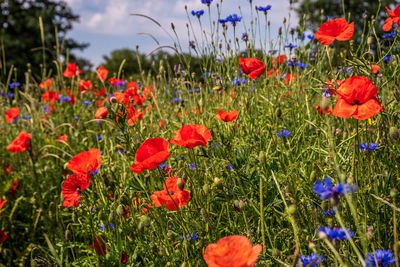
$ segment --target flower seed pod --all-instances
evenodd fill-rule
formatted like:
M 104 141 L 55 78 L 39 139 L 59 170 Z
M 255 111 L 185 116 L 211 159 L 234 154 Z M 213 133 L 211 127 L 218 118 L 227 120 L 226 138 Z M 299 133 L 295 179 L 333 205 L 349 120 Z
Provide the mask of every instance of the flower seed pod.
M 399 131 L 400 130 L 396 127 L 392 126 L 391 128 L 390 126 L 389 133 L 389 137 L 393 139 L 398 140 L 400 136 Z
M 374 40 L 373 36 L 369 36 L 367 40 L 367 44 L 370 45 L 372 45 L 374 41 Z
M 139 222 L 138 229 L 141 230 L 149 226 L 150 226 L 151 221 L 149 217 L 145 215 L 144 215 L 140 217 Z
M 121 217 L 125 214 L 124 213 L 123 206 L 121 204 L 117 207 L 116 211 L 117 215 Z
M 216 177 L 215 179 L 214 177 L 214 186 L 215 186 L 220 189 L 222 188 L 222 183 L 221 179 Z

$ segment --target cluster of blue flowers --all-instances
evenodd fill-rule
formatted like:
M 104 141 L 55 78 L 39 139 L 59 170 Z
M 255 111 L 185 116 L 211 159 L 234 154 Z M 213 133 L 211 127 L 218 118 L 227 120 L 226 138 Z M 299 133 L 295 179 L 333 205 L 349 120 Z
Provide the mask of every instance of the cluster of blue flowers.
M 331 217 L 335 215 L 336 213 L 336 208 L 334 207 L 331 211 L 329 208 L 325 211 L 322 211 L 322 214 L 326 217 Z
M 341 73 L 345 72 L 350 73 L 353 71 L 353 68 L 349 67 L 351 68 L 347 68 L 347 67 L 343 69 L 339 69 L 338 72 Z
M 279 131 L 277 134 L 278 138 L 282 138 L 287 137 L 290 135 L 290 131 L 288 130 L 282 130 L 284 131 Z
M 189 233 L 189 235 L 188 233 L 186 237 L 185 238 L 183 234 L 182 233 L 180 237 L 183 241 L 184 239 L 192 242 L 193 241 L 197 241 L 199 237 L 198 234 Z
M 20 83 L 18 82 L 13 83 L 9 84 L 9 87 L 12 89 L 20 86 Z
M 335 199 L 343 196 L 347 193 L 351 193 L 355 191 L 356 190 L 356 186 L 354 185 L 350 187 L 350 185 L 346 183 L 347 184 L 340 183 L 337 185 L 333 186 L 331 177 L 326 177 L 322 183 L 319 179 L 314 185 L 313 188 L 313 192 L 320 195 L 320 199 L 322 200 L 331 199 Z
M 87 106 L 92 105 L 92 102 L 88 101 L 82 101 L 82 104 Z
M 222 24 L 224 24 L 228 22 L 231 22 L 233 26 L 236 26 L 236 23 L 241 21 L 242 17 L 240 17 L 236 14 L 231 14 L 233 15 L 229 15 L 227 18 L 223 19 L 219 19 L 218 22 Z
M 324 261 L 325 258 L 323 256 L 312 253 L 311 255 L 305 256 L 300 256 L 300 259 L 302 266 L 313 267 L 317 267 L 319 263 L 320 264 L 322 265 Z
M 390 265 L 394 265 L 396 263 L 396 259 L 393 254 L 390 250 L 375 250 L 375 251 L 371 253 L 369 252 L 366 258 L 366 265 L 369 266 L 381 266 L 385 267 Z
M 390 38 L 394 38 L 396 36 L 396 32 L 392 32 L 382 35 L 382 38 L 385 39 Z
M 378 149 L 378 144 L 374 143 L 371 143 L 369 146 L 368 143 L 360 143 L 359 148 L 361 150 L 373 152 L 376 151 L 377 147 Z
M 235 77 L 234 77 L 232 81 L 232 85 L 237 85 L 246 84 L 247 82 L 247 80 L 242 77 L 241 76 L 240 80 Z
M 58 101 L 69 102 L 71 101 L 71 97 L 63 96 L 59 96 L 58 100 L 57 98 Z
M 347 231 L 350 237 L 354 237 L 354 233 L 350 231 L 349 227 L 348 229 L 347 227 L 345 232 L 345 229 L 343 228 L 338 228 L 336 227 L 332 228 L 328 226 L 324 227 L 320 227 L 318 230 L 318 233 L 321 232 L 325 233 L 328 238 L 332 240 L 348 240 L 348 236 L 346 235 L 346 231 Z
M 285 48 L 289 48 L 291 50 L 297 47 L 298 46 L 291 43 L 290 43 L 286 45 L 285 44 Z
M 211 4 L 213 0 L 201 0 L 201 3 L 209 5 Z

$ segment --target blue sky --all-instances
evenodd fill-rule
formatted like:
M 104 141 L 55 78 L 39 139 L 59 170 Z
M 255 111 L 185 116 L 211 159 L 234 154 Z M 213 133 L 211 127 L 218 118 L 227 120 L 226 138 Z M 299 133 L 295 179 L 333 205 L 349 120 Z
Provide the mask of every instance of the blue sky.
M 148 53 L 159 46 L 149 36 L 137 34 L 143 32 L 151 33 L 162 45 L 174 45 L 167 35 L 155 24 L 146 19 L 129 15 L 134 12 L 150 16 L 156 20 L 168 31 L 172 34 L 170 24 L 174 23 L 181 43 L 187 46 L 188 40 L 186 24 L 187 20 L 185 9 L 186 4 L 189 11 L 204 9 L 206 12 L 207 8 L 200 0 L 65 0 L 76 14 L 80 15 L 80 22 L 74 24 L 69 36 L 81 42 L 91 43 L 89 47 L 81 52 L 75 50 L 75 53 L 90 60 L 96 66 L 103 62 L 103 55 L 109 55 L 111 51 L 123 48 L 135 49 L 138 44 L 140 52 Z M 253 5 L 264 6 L 269 4 L 273 6 L 267 15 L 271 23 L 271 31 L 274 36 L 285 17 L 289 18 L 289 0 L 253 0 Z M 240 5 L 245 25 L 250 26 L 250 6 L 248 0 L 223 0 L 221 18 L 234 13 L 240 14 L 238 7 Z M 216 4 L 222 0 L 214 0 L 211 6 L 211 13 L 213 18 L 217 18 Z M 294 26 L 299 22 L 294 9 L 291 13 L 291 25 Z M 209 24 L 208 14 L 200 18 L 206 30 Z M 245 30 L 243 20 L 237 27 L 240 36 Z M 197 20 L 191 17 L 196 33 L 200 32 Z M 264 14 L 259 18 L 264 19 Z

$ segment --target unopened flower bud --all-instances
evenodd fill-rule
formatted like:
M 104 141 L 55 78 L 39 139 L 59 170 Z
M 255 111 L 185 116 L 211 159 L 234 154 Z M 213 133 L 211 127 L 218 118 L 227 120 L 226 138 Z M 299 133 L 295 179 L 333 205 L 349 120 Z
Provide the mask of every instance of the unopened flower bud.
M 389 133 L 389 137 L 393 139 L 398 140 L 400 136 L 399 131 L 400 130 L 396 127 L 392 126 L 391 128 L 390 126 Z

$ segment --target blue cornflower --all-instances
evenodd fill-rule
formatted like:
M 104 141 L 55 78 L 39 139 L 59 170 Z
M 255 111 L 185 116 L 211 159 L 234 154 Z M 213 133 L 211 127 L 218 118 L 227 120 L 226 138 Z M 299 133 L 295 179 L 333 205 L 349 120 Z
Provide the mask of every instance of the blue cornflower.
M 390 56 L 386 56 L 384 59 L 384 61 L 388 61 L 392 59 L 392 57 Z
M 110 226 L 110 228 L 114 229 L 115 225 L 111 223 L 109 226 Z
M 15 88 L 20 86 L 20 83 L 18 82 L 13 83 L 9 84 L 10 88 Z
M 100 169 L 99 168 L 94 172 L 91 170 L 88 172 L 92 175 L 98 174 Z
M 248 81 L 242 77 L 241 76 L 240 80 L 235 77 L 234 77 L 232 81 L 232 85 L 239 85 L 244 84 Z
M 158 169 L 161 170 L 165 170 L 167 168 L 167 164 L 166 163 L 162 163 L 158 165 Z
M 317 267 L 318 264 L 323 264 L 324 259 L 325 259 L 322 255 L 318 255 L 314 253 L 310 254 L 312 255 L 305 256 L 301 256 L 300 254 L 300 259 L 302 266 L 313 267 Z
M 196 88 L 195 91 L 198 93 L 200 93 L 200 88 Z
M 213 0 L 201 0 L 201 3 L 209 5 L 211 4 Z
M 243 33 L 241 39 L 246 42 L 248 41 L 248 35 L 245 31 L 245 33 Z
M 323 184 L 319 179 L 314 185 L 313 188 L 313 192 L 320 195 L 320 199 L 322 200 L 329 199 L 338 199 L 338 198 L 343 196 L 347 193 L 351 193 L 355 191 L 356 190 L 356 186 L 354 184 L 351 188 L 349 184 L 347 184 L 339 183 L 338 185 L 334 186 L 332 184 L 331 177 L 328 177 L 323 180 Z
M 14 97 L 14 93 L 8 93 L 7 96 L 7 98 L 13 98 Z
M 182 100 L 182 98 L 176 97 L 177 98 L 173 98 L 172 101 L 172 102 L 177 103 L 181 102 Z
M 277 134 L 278 138 L 287 137 L 290 135 L 290 131 L 288 130 L 282 130 L 284 131 L 279 131 Z
M 308 36 L 307 34 L 307 38 L 311 40 L 315 40 L 316 38 L 313 34 L 309 34 Z
M 242 18 L 243 17 L 240 17 L 236 14 L 231 14 L 233 15 L 229 15 L 226 19 L 227 21 L 231 22 L 234 27 L 238 21 L 239 22 L 240 22 Z
M 372 143 L 369 145 L 369 149 L 372 153 L 373 152 L 378 148 L 378 144 L 374 143 Z
M 197 16 L 198 18 L 204 14 L 204 10 L 194 11 L 193 9 L 191 13 L 193 16 Z
M 297 38 L 301 40 L 304 40 L 306 36 L 305 36 L 304 32 L 303 34 L 299 35 Z
M 234 169 L 232 165 L 230 164 L 229 163 L 228 168 L 229 170 L 233 170 Z
M 186 239 L 183 235 L 183 233 L 180 237 L 182 240 L 185 239 L 189 241 L 194 241 L 198 240 L 199 237 L 198 234 L 189 233 L 186 237 Z
M 394 265 L 396 261 L 396 259 L 393 254 L 390 250 L 376 250 L 370 254 L 370 251 L 366 257 L 366 262 L 367 266 L 376 266 L 385 267 L 390 265 Z M 376 257 L 376 262 L 375 260 Z
M 332 94 L 330 90 L 328 88 L 326 91 L 325 89 L 322 93 L 322 95 L 328 98 L 332 96 Z
M 275 49 L 270 50 L 268 52 L 272 54 L 275 54 L 279 51 Z
M 302 68 L 306 68 L 309 66 L 307 64 L 303 63 L 302 63 L 299 61 L 298 61 L 295 63 L 297 67 Z
M 175 91 L 174 94 L 177 95 L 181 94 L 182 92 L 180 89 L 179 91 Z
M 217 147 L 221 147 L 221 144 L 217 143 L 213 143 L 212 142 L 211 147 L 215 147 L 213 148 Z
M 218 19 L 218 22 L 222 24 L 224 24 L 228 22 L 228 20 L 226 19 Z
M 97 140 L 102 140 L 105 138 L 102 136 L 94 136 L 94 139 Z
M 100 224 L 99 227 L 103 232 L 104 229 L 104 225 L 102 224 Z
M 374 143 L 371 143 L 369 146 L 368 143 L 360 143 L 359 148 L 361 150 L 367 151 L 368 149 L 370 152 L 374 152 L 378 147 L 378 144 Z
M 390 38 L 394 38 L 396 36 L 396 32 L 390 32 L 392 33 L 388 33 L 383 35 L 382 36 L 383 39 Z
M 200 77 L 204 79 L 206 76 L 209 77 L 211 76 L 211 72 L 206 72 L 208 73 L 204 73 L 201 75 L 202 76 Z
M 110 98 L 114 97 L 114 94 L 109 94 L 108 97 Z
M 43 112 L 46 114 L 50 113 L 49 112 L 49 108 L 46 106 L 43 107 Z
M 82 101 L 82 104 L 87 106 L 92 105 L 92 102 L 88 101 Z
M 76 120 L 79 120 L 79 117 L 77 116 L 73 118 Z
M 125 81 L 119 81 L 115 83 L 115 86 L 119 89 L 121 90 L 125 89 Z
M 192 95 L 193 92 L 193 89 L 191 88 L 190 87 L 189 91 Z
M 178 159 L 183 160 L 186 158 L 184 156 L 179 156 L 181 157 Z
M 21 118 L 26 120 L 30 118 L 30 116 L 28 115 L 23 115 Z
M 265 13 L 269 10 L 270 10 L 272 6 L 270 5 L 266 5 L 268 6 L 262 7 L 263 6 L 258 7 L 258 11 L 261 11 Z
M 322 211 L 322 214 L 326 217 L 331 217 L 335 215 L 336 213 L 336 208 L 334 207 L 331 211 L 329 208 L 325 211 Z
M 324 227 L 320 227 L 317 232 L 321 232 L 325 233 L 328 238 L 332 240 L 348 240 L 348 238 L 346 235 L 344 228 L 338 228 L 336 227 L 332 228 L 328 226 Z M 347 228 L 346 229 L 350 237 L 354 237 L 354 233 L 349 230 L 351 229 Z
M 292 67 L 293 65 L 294 67 L 294 62 L 293 61 L 289 61 L 285 64 Z
M 291 50 L 297 47 L 298 46 L 291 43 L 287 44 L 289 45 L 285 45 L 285 48 L 289 48 Z
M 71 101 L 71 97 L 63 96 L 62 96 L 58 98 L 58 101 L 62 101 L 69 102 Z
M 189 168 L 193 170 L 196 170 L 196 168 L 195 164 L 188 164 Z

